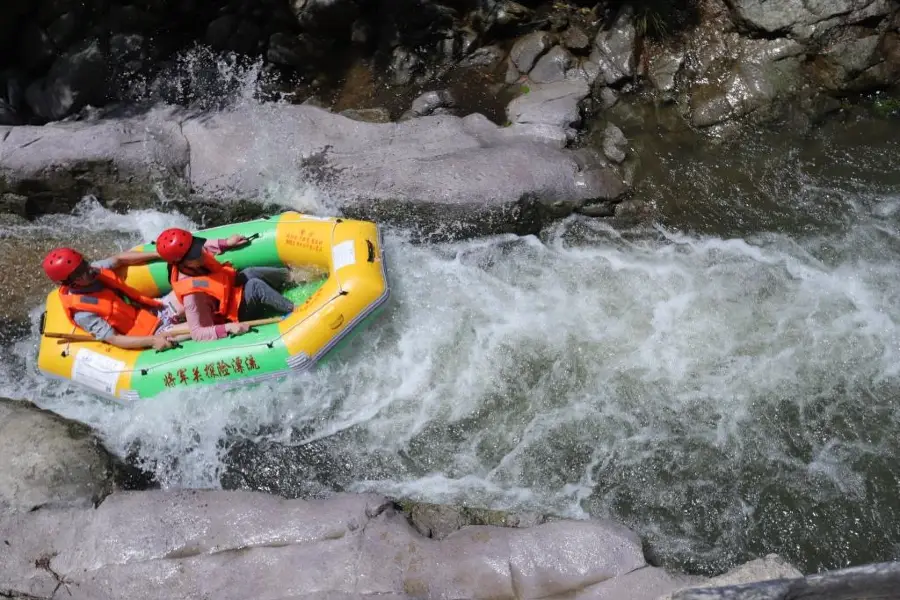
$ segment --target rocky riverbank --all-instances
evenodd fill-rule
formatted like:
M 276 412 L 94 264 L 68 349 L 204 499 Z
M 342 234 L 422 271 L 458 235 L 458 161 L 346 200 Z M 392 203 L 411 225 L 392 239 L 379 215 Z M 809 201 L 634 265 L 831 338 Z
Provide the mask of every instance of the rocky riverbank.
M 630 194 L 642 160 L 623 131 L 653 126 L 671 136 L 686 132 L 717 138 L 751 124 L 779 122 L 805 127 L 840 108 L 848 96 L 893 87 L 900 75 L 898 2 L 887 0 L 843 0 L 812 5 L 786 0 L 774 4 L 748 0 L 683 0 L 679 2 L 525 3 L 490 0 L 467 3 L 434 2 L 272 1 L 266 10 L 239 2 L 220 7 L 211 0 L 186 4 L 161 1 L 142 6 L 111 3 L 16 2 L 0 22 L 4 46 L 0 95 L 0 134 L 0 189 L 4 207 L 25 217 L 68 209 L 87 192 L 112 208 L 174 203 L 215 206 L 223 200 L 280 201 L 283 189 L 312 184 L 328 191 L 330 206 L 351 216 L 415 223 L 431 234 L 465 236 L 499 232 L 534 232 L 549 220 L 577 212 L 597 217 L 640 217 L 640 200 Z M 256 99 L 283 98 L 279 103 L 242 102 L 219 111 L 249 79 Z M 186 51 L 196 42 L 206 43 L 205 50 Z M 72 122 L 41 125 L 65 117 Z
M 81 598 L 95 600 L 127 598 L 295 598 L 365 598 L 554 599 L 771 598 L 787 598 L 787 589 L 837 589 L 834 584 L 854 582 L 873 594 L 896 583 L 897 571 L 886 565 L 840 576 L 803 578 L 796 569 L 773 555 L 749 562 L 717 577 L 707 578 L 671 573 L 647 563 L 640 538 L 623 526 L 604 520 L 577 521 L 541 516 L 401 502 L 374 494 L 337 494 L 317 500 L 289 500 L 258 492 L 207 490 L 123 490 L 137 481 L 122 477 L 121 465 L 86 428 L 20 401 L 0 400 L 0 446 L 8 458 L 0 469 L 0 594 L 12 598 Z

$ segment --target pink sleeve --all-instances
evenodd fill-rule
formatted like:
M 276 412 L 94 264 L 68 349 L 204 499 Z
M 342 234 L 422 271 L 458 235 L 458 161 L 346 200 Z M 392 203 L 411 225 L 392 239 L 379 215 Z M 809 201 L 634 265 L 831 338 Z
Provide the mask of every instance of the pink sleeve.
M 204 249 L 210 252 L 211 254 L 216 255 L 221 253 L 229 248 L 228 244 L 226 239 L 211 239 L 206 241 L 204 245 Z
M 214 312 L 211 304 L 213 300 L 201 294 L 190 294 L 184 297 L 184 308 L 186 321 L 189 327 L 192 339 L 196 341 L 210 341 L 226 336 L 225 325 L 215 325 L 213 316 Z

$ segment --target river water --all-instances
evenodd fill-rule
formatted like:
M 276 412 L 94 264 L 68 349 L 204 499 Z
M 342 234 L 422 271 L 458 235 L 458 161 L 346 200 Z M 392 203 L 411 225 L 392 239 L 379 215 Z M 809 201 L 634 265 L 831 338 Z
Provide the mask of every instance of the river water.
M 528 237 L 502 236 L 448 244 L 416 245 L 402 229 L 388 229 L 384 238 L 394 300 L 385 315 L 340 359 L 326 368 L 284 382 L 231 393 L 175 393 L 123 409 L 40 377 L 34 370 L 35 329 L 2 347 L 0 395 L 25 398 L 96 427 L 110 448 L 152 470 L 164 487 L 245 487 L 307 497 L 335 490 L 373 491 L 427 501 L 618 519 L 647 537 L 650 554 L 667 567 L 710 575 L 766 552 L 778 552 L 806 572 L 898 557 L 900 534 L 900 409 L 900 172 L 900 121 L 852 116 L 800 137 L 767 132 L 721 148 L 659 143 L 645 157 L 639 191 L 660 214 L 654 223 L 626 229 L 575 216 Z M 115 215 L 88 201 L 77 215 L 46 217 L 34 224 L 5 227 L 0 251 L 9 254 L 33 237 L 68 235 L 108 252 L 150 238 L 171 224 L 190 225 L 184 216 L 159 210 Z M 284 201 L 291 208 L 327 214 L 327 195 L 305 192 Z M 40 295 L 31 295 L 31 319 L 36 328 Z

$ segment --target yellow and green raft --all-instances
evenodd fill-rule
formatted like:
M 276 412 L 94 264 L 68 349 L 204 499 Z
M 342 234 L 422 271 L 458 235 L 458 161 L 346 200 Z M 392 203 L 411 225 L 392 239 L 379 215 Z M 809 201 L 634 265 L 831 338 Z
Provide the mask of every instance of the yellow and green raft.
M 307 370 L 320 362 L 376 315 L 390 297 L 379 231 L 374 223 L 349 219 L 316 217 L 291 211 L 280 215 L 194 232 L 208 239 L 225 238 L 233 234 L 256 237 L 248 245 L 219 254 L 216 259 L 229 262 L 238 269 L 254 266 L 282 266 L 316 270 L 323 275 L 293 286 L 283 292 L 298 308 L 279 322 L 255 326 L 249 333 L 206 342 L 182 341 L 179 346 L 165 351 L 123 349 L 97 341 L 62 342 L 51 334 L 87 334 L 67 321 L 56 289 L 47 295 L 38 354 L 38 369 L 48 376 L 66 379 L 100 394 L 127 402 L 150 398 L 165 391 L 200 386 L 234 387 Z M 128 284 L 149 296 L 159 297 L 170 291 L 166 264 L 159 260 L 149 264 L 129 267 L 119 272 Z M 137 246 L 135 250 L 152 250 L 152 244 Z

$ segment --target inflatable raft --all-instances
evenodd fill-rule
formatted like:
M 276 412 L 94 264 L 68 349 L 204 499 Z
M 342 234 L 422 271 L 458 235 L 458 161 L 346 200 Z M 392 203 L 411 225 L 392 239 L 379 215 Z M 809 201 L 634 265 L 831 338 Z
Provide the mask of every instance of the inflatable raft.
M 130 402 L 153 397 L 165 391 L 201 386 L 240 386 L 309 369 L 331 355 L 378 313 L 390 296 L 379 230 L 374 223 L 349 219 L 313 217 L 292 211 L 275 216 L 195 232 L 208 239 L 225 238 L 236 233 L 253 239 L 250 244 L 222 253 L 215 258 L 239 269 L 252 266 L 281 266 L 318 270 L 319 276 L 282 291 L 298 308 L 278 322 L 255 326 L 245 334 L 206 342 L 181 341 L 177 347 L 163 351 L 122 349 L 99 341 L 67 341 L 53 335 L 87 335 L 67 320 L 56 288 L 47 295 L 37 359 L 39 370 L 48 376 L 65 379 L 100 394 L 121 401 Z M 129 285 L 152 297 L 159 297 L 170 291 L 165 261 L 155 261 L 147 265 L 133 266 L 118 271 Z M 138 246 L 133 250 L 153 249 L 151 243 Z

